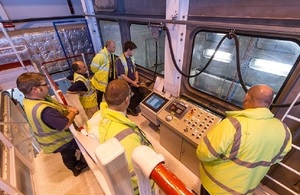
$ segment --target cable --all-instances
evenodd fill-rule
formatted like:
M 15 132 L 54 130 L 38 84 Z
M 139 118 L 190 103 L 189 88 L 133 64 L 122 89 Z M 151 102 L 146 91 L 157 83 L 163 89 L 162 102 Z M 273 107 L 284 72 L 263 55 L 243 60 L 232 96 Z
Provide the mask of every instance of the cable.
M 213 54 L 207 63 L 202 70 L 194 75 L 189 75 L 184 73 L 178 66 L 175 59 L 173 48 L 172 46 L 170 33 L 168 28 L 164 23 L 162 29 L 166 31 L 168 41 L 169 45 L 170 52 L 172 60 L 177 71 L 183 76 L 189 78 L 195 77 L 201 74 L 209 65 L 210 64 L 219 48 L 225 39 L 226 38 L 231 39 L 233 38 L 235 42 L 236 47 L 236 64 L 238 75 L 239 80 L 242 87 L 245 93 L 247 93 L 248 90 L 244 82 L 241 72 L 240 62 L 239 51 L 239 42 L 237 36 L 234 32 L 234 30 L 232 30 L 223 37 L 218 44 Z M 290 103 L 286 104 L 272 104 L 269 106 L 274 107 L 288 107 L 292 104 Z M 299 105 L 300 105 L 300 101 L 299 101 L 295 103 L 294 106 Z

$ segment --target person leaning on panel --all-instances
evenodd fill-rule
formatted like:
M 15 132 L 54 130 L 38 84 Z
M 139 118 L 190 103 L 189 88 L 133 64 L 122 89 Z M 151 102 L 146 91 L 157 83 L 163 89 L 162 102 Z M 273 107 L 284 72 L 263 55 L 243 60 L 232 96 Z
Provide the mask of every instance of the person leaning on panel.
M 114 41 L 112 40 L 108 40 L 105 45 L 105 46 L 100 52 L 95 55 L 90 66 L 91 70 L 94 74 L 94 75 L 91 80 L 92 84 L 96 88 L 97 92 L 97 98 L 98 106 L 100 106 L 101 101 L 102 103 L 103 94 L 108 83 L 108 82 L 117 78 L 116 75 L 115 60 L 116 56 L 113 53 L 115 52 L 116 46 Z
M 200 160 L 201 195 L 214 194 L 212 195 L 233 194 L 253 194 L 256 188 L 267 173 L 271 165 L 280 162 L 291 148 L 291 143 L 292 139 L 291 134 L 287 126 L 273 115 L 268 108 L 272 102 L 274 92 L 268 85 L 255 85 L 249 89 L 244 99 L 243 104 L 244 110 L 238 111 L 227 111 L 227 117 L 218 124 L 203 137 L 196 151 L 197 155 Z
M 73 76 L 73 81 L 72 85 L 68 88 L 68 93 L 75 93 L 79 95 L 80 104 L 81 103 L 88 118 L 88 119 L 92 117 L 92 116 L 98 109 L 97 99 L 97 95 L 95 90 L 93 86 L 92 86 L 88 77 L 86 73 L 87 72 L 87 68 L 83 61 L 76 61 L 72 63 L 72 68 L 74 73 Z
M 33 72 L 28 72 L 20 75 L 17 79 L 16 83 L 19 90 L 23 93 L 25 97 L 23 102 L 26 115 L 33 132 L 35 138 L 43 150 L 44 154 L 56 153 L 60 153 L 65 166 L 72 171 L 74 176 L 78 176 L 87 165 L 81 154 L 79 161 L 75 156 L 76 150 L 79 150 L 72 134 L 68 128 L 74 120 L 75 116 L 79 114 L 78 108 L 64 105 L 59 103 L 48 95 L 48 85 L 46 81 L 46 77 L 42 74 Z
M 124 43 L 123 50 L 123 54 L 116 60 L 117 74 L 119 78 L 123 79 L 128 82 L 128 83 L 131 87 L 131 90 L 134 94 L 130 101 L 130 105 L 128 106 L 127 113 L 131 115 L 136 116 L 138 115 L 136 108 L 142 100 L 143 96 L 140 92 L 139 89 L 140 85 L 138 72 L 136 68 L 135 62 L 133 57 L 134 53 L 137 48 L 137 47 L 134 42 L 130 41 L 128 41 Z
M 107 86 L 104 95 L 106 102 L 102 102 L 100 106 L 100 110 L 96 112 L 93 116 L 87 123 L 87 129 L 89 136 L 95 138 L 101 143 L 102 143 L 114 137 L 119 141 L 124 148 L 126 157 L 131 175 L 131 180 L 134 194 L 138 194 L 138 188 L 137 179 L 133 169 L 133 166 L 131 158 L 133 152 L 135 148 L 141 145 L 145 145 L 152 146 L 146 137 L 143 131 L 140 130 L 135 123 L 130 120 L 126 115 L 126 110 L 129 105 L 132 94 L 129 86 L 125 80 L 117 79 L 110 82 Z

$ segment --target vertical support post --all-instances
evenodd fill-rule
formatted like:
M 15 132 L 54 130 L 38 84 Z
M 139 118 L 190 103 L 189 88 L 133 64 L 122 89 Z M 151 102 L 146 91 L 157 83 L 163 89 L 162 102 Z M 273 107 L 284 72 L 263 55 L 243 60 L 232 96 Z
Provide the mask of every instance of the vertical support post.
M 95 53 L 99 52 L 102 47 L 99 30 L 98 23 L 95 17 L 90 17 L 86 16 L 85 18 L 87 22 L 93 45 L 94 49 Z M 81 0 L 81 2 L 83 9 L 85 15 L 93 15 L 95 14 L 92 0 Z
M 169 47 L 170 47 L 166 36 L 165 53 L 165 81 L 164 88 L 165 86 L 165 91 L 177 97 L 178 97 L 180 93 L 181 81 L 182 77 L 179 72 L 175 68 L 171 56 Z M 172 24 L 166 24 L 170 32 L 172 43 L 171 43 L 173 48 L 176 61 L 179 69 L 182 69 L 185 42 L 186 32 L 186 25 Z M 169 20 L 169 19 L 176 20 L 181 20 L 186 21 L 187 19 L 189 3 L 189 0 L 167 0 L 166 5 L 166 19 Z

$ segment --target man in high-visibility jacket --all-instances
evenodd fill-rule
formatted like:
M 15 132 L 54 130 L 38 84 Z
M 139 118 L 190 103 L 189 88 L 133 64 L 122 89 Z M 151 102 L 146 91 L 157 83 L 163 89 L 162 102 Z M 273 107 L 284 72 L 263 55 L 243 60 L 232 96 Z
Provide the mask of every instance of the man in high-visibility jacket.
M 117 74 L 119 78 L 123 79 L 128 82 L 128 83 L 131 87 L 131 90 L 134 94 L 131 100 L 127 110 L 127 113 L 137 117 L 138 113 L 136 109 L 136 108 L 142 100 L 143 96 L 140 92 L 139 89 L 140 85 L 139 78 L 138 70 L 136 69 L 136 65 L 133 56 L 137 47 L 134 42 L 130 41 L 128 41 L 124 43 L 123 50 L 123 54 L 116 60 Z
M 243 103 L 244 110 L 238 111 L 227 111 L 227 117 L 208 132 L 206 136 L 202 138 L 196 152 L 200 162 L 201 194 L 225 195 L 230 194 L 252 194 L 268 171 L 270 166 L 282 160 L 286 154 L 291 148 L 291 134 L 287 126 L 275 117 L 268 108 L 272 101 L 274 92 L 268 85 L 255 85 L 248 90 Z
M 52 153 L 60 153 L 65 166 L 72 171 L 74 176 L 78 176 L 87 165 L 82 156 L 80 160 L 77 160 L 75 153 L 79 149 L 71 133 L 68 128 L 74 120 L 75 116 L 79 114 L 78 108 L 62 105 L 48 95 L 48 86 L 45 76 L 39 73 L 31 72 L 24 73 L 19 76 L 16 82 L 18 89 L 26 96 L 23 102 L 26 115 L 33 132 L 35 138 L 43 150 L 43 152 L 47 154 Z
M 93 135 L 91 137 L 98 139 L 100 143 L 102 143 L 114 137 L 121 143 L 125 150 L 125 154 L 128 164 L 130 173 L 132 177 L 131 178 L 134 194 L 138 194 L 138 190 L 137 179 L 133 169 L 133 166 L 131 158 L 133 150 L 137 147 L 141 145 L 151 145 L 147 139 L 142 131 L 138 128 L 136 124 L 129 119 L 126 115 L 126 110 L 129 104 L 132 93 L 129 86 L 126 81 L 120 79 L 116 79 L 109 83 L 104 94 L 106 103 L 102 101 L 100 110 L 96 112 L 90 120 L 88 120 L 87 125 L 88 133 Z
M 92 84 L 96 88 L 97 92 L 97 98 L 98 106 L 99 106 L 102 100 L 103 94 L 108 83 L 108 82 L 117 78 L 116 73 L 115 64 L 115 60 L 116 56 L 113 53 L 115 52 L 116 46 L 114 41 L 109 39 L 106 43 L 104 48 L 98 53 L 94 57 L 90 66 L 91 70 L 94 74 L 94 75 L 91 80 Z
M 72 63 L 72 68 L 74 72 L 73 77 L 73 83 L 68 89 L 68 93 L 75 93 L 79 95 L 79 99 L 83 107 L 88 118 L 88 119 L 91 118 L 94 113 L 98 110 L 97 95 L 97 94 L 88 77 L 86 74 L 87 70 L 87 68 L 83 61 L 76 61 Z

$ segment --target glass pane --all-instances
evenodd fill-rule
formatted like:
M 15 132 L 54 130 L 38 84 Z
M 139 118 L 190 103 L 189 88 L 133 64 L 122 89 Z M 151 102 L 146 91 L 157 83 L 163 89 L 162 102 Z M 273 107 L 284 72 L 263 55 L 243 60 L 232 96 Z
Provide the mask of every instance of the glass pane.
M 164 53 L 165 33 L 161 29 L 153 27 L 150 27 L 146 25 L 142 25 L 132 24 L 130 27 L 131 40 L 137 45 L 137 49 L 134 55 L 135 60 L 137 64 L 142 66 L 149 70 L 154 71 L 156 70 L 157 73 L 163 74 L 164 70 Z
M 116 1 L 114 0 L 94 0 L 94 7 L 95 11 L 111 11 L 111 12 L 115 10 L 117 7 Z
M 19 104 L 15 104 L 16 102 L 11 99 L 9 95 L 5 91 L 2 95 L 1 104 L 0 102 L 2 108 L 3 116 L 0 126 L 1 132 L 7 139 L 20 153 L 20 154 L 30 162 L 33 162 L 33 143 L 35 140 L 31 131 L 27 120 L 26 119 L 23 109 Z M 7 148 L 10 149 L 12 148 Z
M 265 38 L 261 38 L 246 36 L 238 36 L 239 42 L 240 64 L 242 77 L 247 88 L 257 84 L 266 84 L 272 87 L 276 95 L 277 94 L 296 61 L 300 53 L 300 48 L 298 44 L 292 41 L 280 40 Z M 216 53 L 214 58 L 206 70 L 201 74 L 194 78 L 190 78 L 189 82 L 192 87 L 203 92 L 207 93 L 234 104 L 238 106 L 242 106 L 243 99 L 245 94 L 240 84 L 238 77 L 236 62 L 236 52 L 234 39 L 228 39 L 226 38 Z M 190 74 L 193 75 L 203 69 L 214 52 L 217 45 L 225 34 L 206 32 L 200 32 L 196 35 L 194 44 L 191 68 Z
M 108 40 L 114 40 L 116 44 L 116 49 L 115 54 L 119 56 L 121 53 L 122 55 L 122 46 L 120 30 L 119 24 L 117 22 L 101 20 L 99 21 L 100 27 L 100 31 L 103 44 Z M 96 52 L 98 52 L 97 50 Z

